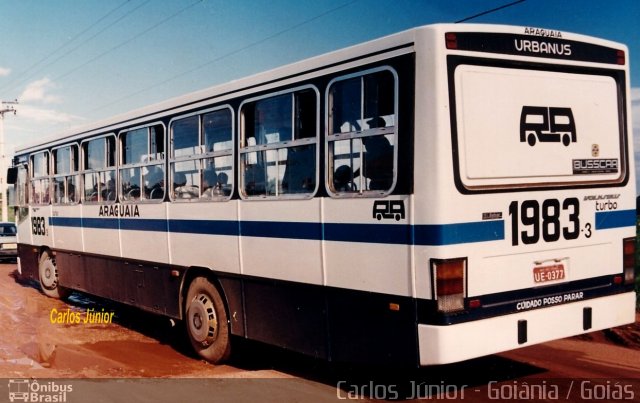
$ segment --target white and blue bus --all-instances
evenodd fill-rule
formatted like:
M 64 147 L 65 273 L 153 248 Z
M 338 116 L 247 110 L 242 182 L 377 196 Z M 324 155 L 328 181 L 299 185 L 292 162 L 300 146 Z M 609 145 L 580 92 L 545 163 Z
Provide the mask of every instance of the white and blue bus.
M 635 179 L 630 118 L 628 54 L 624 44 L 553 30 L 520 27 L 442 24 L 416 28 L 167 101 L 19 148 L 9 175 L 15 185 L 20 274 L 39 281 L 45 295 L 62 298 L 75 289 L 184 321 L 193 348 L 205 359 L 218 363 L 229 357 L 233 337 L 251 339 L 331 361 L 370 362 L 417 366 L 449 363 L 634 322 Z

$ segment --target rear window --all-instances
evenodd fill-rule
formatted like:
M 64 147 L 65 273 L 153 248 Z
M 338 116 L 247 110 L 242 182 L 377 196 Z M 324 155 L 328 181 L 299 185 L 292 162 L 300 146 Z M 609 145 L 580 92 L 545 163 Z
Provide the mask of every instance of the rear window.
M 620 116 L 618 83 L 613 75 L 597 75 L 461 64 L 456 67 L 454 75 L 455 89 L 456 126 L 460 180 L 466 189 L 478 189 L 618 183 L 623 181 L 626 173 Z

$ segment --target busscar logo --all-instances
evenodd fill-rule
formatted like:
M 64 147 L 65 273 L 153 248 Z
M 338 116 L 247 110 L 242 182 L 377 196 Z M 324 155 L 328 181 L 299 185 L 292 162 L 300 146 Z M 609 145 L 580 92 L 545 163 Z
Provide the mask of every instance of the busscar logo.
M 562 142 L 565 146 L 569 146 L 573 142 L 577 142 L 576 126 L 571 108 L 561 107 L 529 106 L 523 106 L 520 118 L 520 142 L 527 142 L 531 147 L 535 146 L 537 142 Z
M 605 174 L 618 173 L 619 167 L 619 159 L 601 159 L 572 159 L 573 175 L 596 174 Z

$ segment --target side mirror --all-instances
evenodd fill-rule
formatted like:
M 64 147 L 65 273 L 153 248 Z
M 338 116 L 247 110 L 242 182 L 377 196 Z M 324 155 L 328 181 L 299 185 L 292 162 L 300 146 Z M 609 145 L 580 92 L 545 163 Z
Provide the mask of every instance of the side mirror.
M 8 169 L 7 174 L 7 184 L 15 184 L 17 180 L 18 172 L 18 168 L 16 167 L 12 167 Z

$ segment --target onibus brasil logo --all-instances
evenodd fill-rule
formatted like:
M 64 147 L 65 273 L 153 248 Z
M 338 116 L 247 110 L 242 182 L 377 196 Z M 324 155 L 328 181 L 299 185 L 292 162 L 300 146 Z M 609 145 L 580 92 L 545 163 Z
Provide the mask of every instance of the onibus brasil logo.
M 63 384 L 54 381 L 40 382 L 36 380 L 22 379 L 15 380 L 11 379 L 8 384 L 9 394 L 9 400 L 12 402 L 18 401 L 27 402 L 54 402 L 58 403 L 67 402 L 68 394 L 73 391 L 73 386 L 69 384 Z

